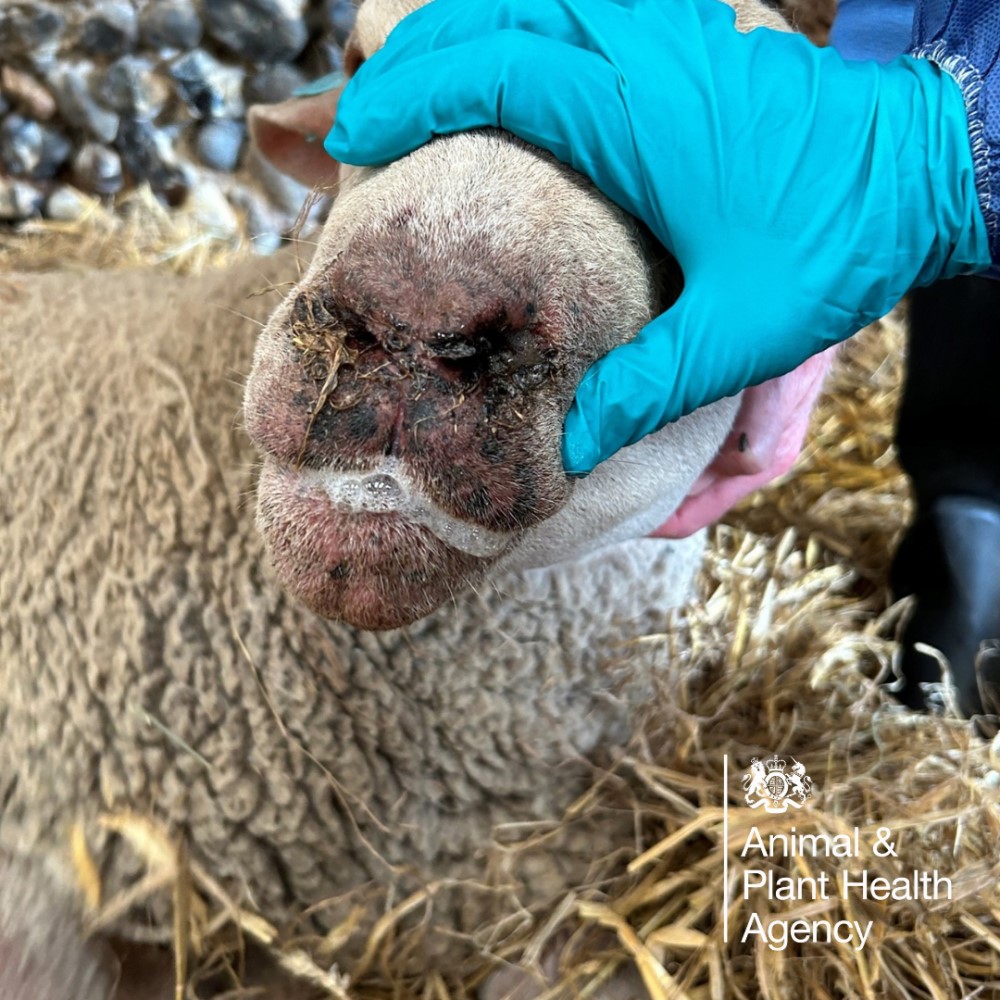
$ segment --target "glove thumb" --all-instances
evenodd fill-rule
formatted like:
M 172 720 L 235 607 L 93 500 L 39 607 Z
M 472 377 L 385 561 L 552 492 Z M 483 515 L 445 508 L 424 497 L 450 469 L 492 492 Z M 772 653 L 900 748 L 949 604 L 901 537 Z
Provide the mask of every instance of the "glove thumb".
M 645 326 L 633 340 L 616 348 L 593 364 L 583 377 L 565 421 L 562 453 L 565 471 L 570 475 L 582 476 L 623 447 L 635 442 L 711 400 L 703 396 L 711 391 L 702 379 L 688 379 L 691 355 L 700 353 L 697 346 L 703 342 L 701 330 L 712 329 L 701 306 L 701 296 L 687 288 L 678 301 L 667 311 Z

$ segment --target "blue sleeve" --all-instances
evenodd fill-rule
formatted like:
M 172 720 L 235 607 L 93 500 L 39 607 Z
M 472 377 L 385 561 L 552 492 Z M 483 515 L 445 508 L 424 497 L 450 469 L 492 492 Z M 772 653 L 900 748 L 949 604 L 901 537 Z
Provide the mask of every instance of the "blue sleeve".
M 880 63 L 886 63 L 906 51 L 910 43 L 913 28 L 915 0 L 839 0 L 836 17 L 830 36 L 830 44 L 846 58 L 854 60 L 874 60 Z
M 956 80 L 965 98 L 978 195 L 989 237 L 990 252 L 994 263 L 986 275 L 1000 278 L 1000 4 L 993 0 L 917 0 L 909 54 L 932 61 Z

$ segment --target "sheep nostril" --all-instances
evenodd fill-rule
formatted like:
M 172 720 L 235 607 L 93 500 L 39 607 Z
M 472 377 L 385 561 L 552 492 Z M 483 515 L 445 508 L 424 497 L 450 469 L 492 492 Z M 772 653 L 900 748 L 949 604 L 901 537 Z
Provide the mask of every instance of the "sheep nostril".
M 460 334 L 444 331 L 437 331 L 428 343 L 429 350 L 438 358 L 457 361 L 470 359 L 480 352 L 482 345 L 478 346 Z

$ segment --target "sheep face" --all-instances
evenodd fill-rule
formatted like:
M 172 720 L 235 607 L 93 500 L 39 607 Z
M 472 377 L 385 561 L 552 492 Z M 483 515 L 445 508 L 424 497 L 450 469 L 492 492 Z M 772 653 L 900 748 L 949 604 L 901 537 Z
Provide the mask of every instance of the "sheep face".
M 318 613 L 372 629 L 399 626 L 429 613 L 456 590 L 475 582 L 530 529 L 564 506 L 573 491 L 560 460 L 561 424 L 582 373 L 597 356 L 634 334 L 650 316 L 654 283 L 634 226 L 569 171 L 508 136 L 485 132 L 439 140 L 383 170 L 361 172 L 337 202 L 326 226 L 315 264 L 263 333 L 246 398 L 247 426 L 265 458 L 259 489 L 258 521 L 282 582 Z

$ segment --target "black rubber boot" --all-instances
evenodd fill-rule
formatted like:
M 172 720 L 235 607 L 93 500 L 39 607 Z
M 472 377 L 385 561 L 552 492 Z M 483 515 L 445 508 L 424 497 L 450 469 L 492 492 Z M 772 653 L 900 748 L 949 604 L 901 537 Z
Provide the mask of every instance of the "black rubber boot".
M 966 716 L 996 711 L 1000 661 L 988 655 L 980 660 L 985 699 L 981 698 L 975 666 L 982 642 L 1000 638 L 1000 506 L 975 497 L 940 497 L 913 525 L 897 553 L 891 580 L 895 597 L 916 594 L 915 610 L 904 631 L 901 671 L 906 684 L 895 696 L 912 708 L 923 708 L 939 699 L 927 699 L 924 684 L 942 681 L 941 665 L 936 657 L 916 651 L 913 643 L 924 643 L 940 651 L 949 662 L 959 710 Z
M 898 697 L 913 708 L 927 706 L 921 684 L 942 680 L 938 659 L 914 651 L 913 644 L 921 641 L 940 650 L 951 663 L 960 708 L 966 715 L 996 708 L 980 701 L 974 667 L 981 641 L 1000 638 L 1000 438 L 997 433 L 996 404 L 1000 382 L 1000 281 L 964 276 L 911 292 L 907 372 L 895 435 L 901 464 L 911 478 L 918 517 L 901 546 L 891 575 L 895 596 L 916 595 L 916 611 L 904 631 L 902 669 L 906 682 Z M 988 673 L 1000 673 L 1000 656 L 979 660 Z

